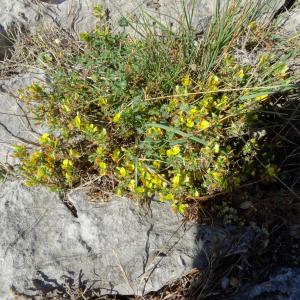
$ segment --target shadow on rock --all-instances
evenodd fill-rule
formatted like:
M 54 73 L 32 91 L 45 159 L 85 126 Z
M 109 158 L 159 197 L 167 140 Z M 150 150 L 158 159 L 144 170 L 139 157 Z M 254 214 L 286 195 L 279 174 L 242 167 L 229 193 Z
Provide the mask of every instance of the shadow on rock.
M 39 296 L 56 297 L 60 297 L 57 299 L 71 299 L 72 296 L 77 296 L 81 295 L 89 297 L 94 295 L 96 296 L 97 291 L 92 291 L 93 286 L 95 282 L 91 283 L 88 287 L 89 281 L 83 279 L 84 275 L 82 269 L 75 280 L 75 274 L 71 272 L 67 275 L 60 276 L 64 283 L 60 283 L 57 279 L 48 277 L 48 275 L 41 271 L 37 272 L 39 278 L 34 278 L 32 281 L 33 286 L 27 289 L 28 293 L 22 292 L 24 293 L 19 292 L 13 285 L 12 289 L 17 296 L 21 296 L 26 299 L 35 299 Z
M 4 60 L 6 58 L 10 58 L 13 48 L 13 42 L 9 35 L 2 25 L 0 23 L 0 61 Z
M 12 290 L 17 297 L 21 297 L 21 299 L 29 299 L 33 300 L 40 299 L 75 299 L 79 300 L 90 299 L 88 300 L 98 299 L 101 295 L 101 299 L 105 299 L 128 300 L 132 298 L 126 296 L 118 295 L 117 292 L 112 289 L 110 290 L 99 288 L 95 288 L 94 286 L 98 281 L 91 281 L 84 279 L 84 275 L 81 269 L 77 277 L 74 272 L 68 272 L 68 275 L 63 275 L 60 279 L 62 282 L 54 278 L 50 278 L 48 275 L 41 271 L 37 271 L 38 277 L 40 278 L 34 278 L 32 281 L 33 286 L 27 289 L 28 292 L 19 292 L 16 287 L 12 286 Z

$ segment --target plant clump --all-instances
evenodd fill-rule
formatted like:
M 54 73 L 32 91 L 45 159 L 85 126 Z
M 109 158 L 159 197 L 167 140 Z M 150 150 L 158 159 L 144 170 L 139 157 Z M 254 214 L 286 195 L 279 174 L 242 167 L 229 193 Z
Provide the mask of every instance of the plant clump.
M 46 124 L 50 130 L 39 137 L 39 147 L 31 149 L 26 145 L 16 145 L 15 156 L 20 159 L 20 171 L 25 177 L 27 186 L 42 184 L 54 189 L 70 189 L 83 183 L 91 176 L 97 176 L 99 185 L 109 183 L 109 189 L 116 194 L 137 198 L 156 197 L 163 201 L 171 201 L 175 210 L 183 212 L 190 201 L 200 200 L 203 196 L 227 191 L 239 186 L 253 178 L 273 179 L 278 171 L 268 150 L 268 131 L 260 125 L 266 109 L 271 107 L 276 93 L 291 92 L 292 79 L 289 72 L 289 56 L 283 51 L 275 50 L 268 53 L 264 52 L 265 44 L 273 42 L 267 29 L 256 22 L 252 14 L 241 27 L 224 42 L 219 37 L 217 47 L 207 41 L 216 34 L 216 24 L 212 24 L 205 38 L 197 41 L 193 29 L 185 29 L 175 33 L 163 28 L 160 35 L 153 29 L 140 39 L 134 39 L 123 33 L 114 33 L 107 25 L 99 25 L 94 31 L 80 35 L 84 45 L 80 54 L 66 56 L 65 62 L 50 72 L 52 80 L 48 86 L 36 82 L 20 93 L 20 98 L 28 104 L 39 123 Z M 251 48 L 245 51 L 258 53 L 253 62 L 241 62 L 235 49 L 247 45 Z M 206 53 L 207 48 L 218 54 L 213 58 Z M 49 56 L 47 63 L 52 64 L 55 59 Z

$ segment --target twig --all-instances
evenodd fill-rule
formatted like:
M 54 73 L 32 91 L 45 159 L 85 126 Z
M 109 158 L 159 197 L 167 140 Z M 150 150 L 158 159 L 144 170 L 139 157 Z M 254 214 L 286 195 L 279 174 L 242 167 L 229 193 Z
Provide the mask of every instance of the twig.
M 121 263 L 118 255 L 114 249 L 113 248 L 113 252 L 116 257 L 118 262 L 118 266 L 119 266 L 124 277 L 124 278 L 128 285 L 131 289 L 133 293 L 133 295 L 136 295 L 135 291 L 126 273 L 126 272 L 123 267 Z

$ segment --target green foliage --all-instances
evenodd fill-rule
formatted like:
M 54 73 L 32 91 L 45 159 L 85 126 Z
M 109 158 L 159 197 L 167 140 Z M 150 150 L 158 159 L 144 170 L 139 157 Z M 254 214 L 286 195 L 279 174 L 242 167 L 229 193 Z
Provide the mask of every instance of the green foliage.
M 194 32 L 189 26 L 179 32 L 156 35 L 153 30 L 140 39 L 132 39 L 122 33 L 112 33 L 107 26 L 99 26 L 92 32 L 80 35 L 85 44 L 84 50 L 70 58 L 50 74 L 53 79 L 49 87 L 34 83 L 27 89 L 20 92 L 20 99 L 29 104 L 39 123 L 47 124 L 49 131 L 40 137 L 38 149 L 31 150 L 24 146 L 16 146 L 15 154 L 20 160 L 20 170 L 27 180 L 28 185 L 42 184 L 54 189 L 68 189 L 80 184 L 91 175 L 107 178 L 113 183 L 115 193 L 139 198 L 157 196 L 163 201 L 171 201 L 176 211 L 183 212 L 189 201 L 200 199 L 204 195 L 228 190 L 238 186 L 253 177 L 270 179 L 276 175 L 277 170 L 266 153 L 262 154 L 268 137 L 267 132 L 259 127 L 262 107 L 269 105 L 275 92 L 291 90 L 287 57 L 279 51 L 260 55 L 251 63 L 240 63 L 235 49 L 246 42 L 264 49 L 257 36 L 272 43 L 266 29 L 252 20 L 253 10 L 237 28 L 230 22 L 228 29 L 231 33 L 225 38 L 220 26 L 213 22 L 207 35 L 214 38 L 209 46 L 207 37 L 202 41 L 195 42 Z M 226 25 L 234 10 L 227 7 L 221 23 Z M 98 7 L 94 12 L 100 18 L 104 17 Z M 263 168 L 257 161 L 258 157 L 268 168 Z M 238 35 L 232 34 L 232 30 L 238 31 Z

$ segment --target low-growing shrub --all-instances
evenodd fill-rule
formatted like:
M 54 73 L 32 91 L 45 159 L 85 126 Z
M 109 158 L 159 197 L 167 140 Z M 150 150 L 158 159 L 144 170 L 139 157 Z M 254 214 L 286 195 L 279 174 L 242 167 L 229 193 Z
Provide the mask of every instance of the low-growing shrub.
M 98 25 L 94 31 L 80 35 L 84 45 L 80 53 L 47 52 L 40 56 L 44 63 L 53 66 L 50 74 L 52 81 L 47 86 L 36 83 L 20 92 L 20 98 L 28 104 L 39 123 L 48 126 L 49 130 L 39 138 L 39 147 L 32 149 L 25 145 L 16 145 L 15 154 L 20 160 L 20 171 L 26 178 L 27 185 L 43 184 L 53 189 L 68 189 L 79 185 L 92 176 L 97 176 L 100 187 L 122 195 L 140 198 L 157 196 L 161 201 L 171 201 L 177 211 L 182 212 L 190 201 L 201 200 L 204 195 L 219 193 L 237 187 L 253 178 L 272 179 L 278 170 L 268 149 L 268 129 L 262 127 L 262 120 L 274 103 L 276 93 L 291 93 L 293 80 L 289 71 L 289 62 L 298 54 L 297 49 L 287 52 L 283 41 L 273 35 L 272 27 L 259 19 L 259 4 L 253 2 L 241 11 L 239 5 L 231 4 L 222 10 L 218 9 L 207 32 L 198 39 L 194 29 L 189 26 L 181 27 L 174 32 L 162 25 L 158 28 L 145 26 L 141 39 L 134 39 L 123 33 L 114 33 L 107 25 Z M 56 54 L 63 63 L 55 65 Z M 251 59 L 241 60 L 241 53 Z

